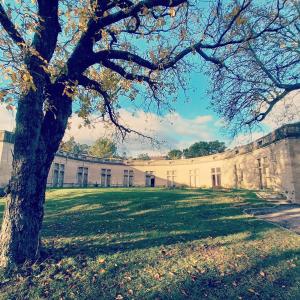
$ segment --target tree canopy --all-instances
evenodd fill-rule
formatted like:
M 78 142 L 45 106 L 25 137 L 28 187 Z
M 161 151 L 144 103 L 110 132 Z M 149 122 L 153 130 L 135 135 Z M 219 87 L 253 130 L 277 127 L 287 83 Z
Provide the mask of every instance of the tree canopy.
M 117 147 L 115 143 L 109 139 L 107 138 L 100 138 L 95 141 L 95 142 L 89 149 L 89 154 L 100 158 L 112 158 L 116 156 L 117 152 Z
M 91 146 L 77 142 L 73 136 L 66 141 L 62 141 L 60 145 L 59 150 L 67 152 L 74 154 L 89 155 L 94 156 L 100 158 L 110 158 L 117 157 L 117 145 L 113 141 L 108 138 L 102 137 L 98 138 Z
M 183 150 L 183 154 L 185 158 L 191 158 L 204 156 L 212 154 L 220 153 L 225 151 L 226 147 L 224 142 L 221 142 L 217 140 L 215 141 L 207 142 L 203 141 L 197 142 L 193 144 L 188 148 Z
M 167 155 L 167 158 L 172 160 L 176 159 L 180 159 L 181 158 L 183 153 L 182 151 L 177 149 L 172 149 L 174 150 L 170 150 Z
M 142 153 L 137 156 L 137 160 L 150 160 L 151 159 L 149 155 L 147 154 L 149 153 Z
M 259 31 L 261 27 L 271 22 L 274 30 L 270 30 L 267 34 L 259 34 L 256 39 L 224 48 L 219 48 L 216 54 L 226 65 L 225 69 L 217 67 L 209 71 L 213 81 L 211 91 L 212 99 L 211 103 L 217 112 L 224 120 L 227 126 L 231 129 L 233 134 L 238 134 L 246 127 L 252 127 L 265 119 L 281 103 L 280 110 L 286 111 L 288 116 L 287 121 L 291 121 L 300 115 L 299 107 L 285 100 L 294 96 L 296 91 L 300 91 L 300 42 L 299 38 L 300 30 L 300 1 L 274 1 L 274 8 L 263 2 L 259 9 L 249 4 L 248 12 L 253 16 L 260 16 L 259 19 L 248 17 L 242 17 L 240 21 L 240 31 L 245 32 L 250 31 L 252 35 Z M 299 92 L 295 101 L 300 102 Z M 256 27 L 252 26 L 257 23 Z
M 74 137 L 72 136 L 66 141 L 62 141 L 60 145 L 59 150 L 75 154 L 88 154 L 89 152 L 89 146 L 85 144 L 81 144 L 77 142 L 76 141 Z

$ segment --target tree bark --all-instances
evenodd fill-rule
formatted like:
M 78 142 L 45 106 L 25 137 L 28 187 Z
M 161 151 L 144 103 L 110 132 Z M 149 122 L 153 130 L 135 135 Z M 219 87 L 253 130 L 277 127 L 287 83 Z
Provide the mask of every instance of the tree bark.
M 27 262 L 34 262 L 39 256 L 40 233 L 43 222 L 45 194 L 48 174 L 56 152 L 63 137 L 67 124 L 68 119 L 71 114 L 71 101 L 62 95 L 62 86 L 51 86 L 45 97 L 45 92 L 41 93 L 37 92 L 31 92 L 19 101 L 16 124 L 13 165 L 13 171 L 9 186 L 10 193 L 8 197 L 3 220 L 0 241 L 0 267 L 6 267 L 12 264 L 18 265 Z M 47 102 L 51 103 L 51 110 L 43 112 L 43 104 Z

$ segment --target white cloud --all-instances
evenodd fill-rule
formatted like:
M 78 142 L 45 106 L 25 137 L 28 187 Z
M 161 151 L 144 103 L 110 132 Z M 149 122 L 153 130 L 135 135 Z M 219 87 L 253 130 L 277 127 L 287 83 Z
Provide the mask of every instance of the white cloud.
M 151 155 L 157 155 L 166 154 L 170 149 L 175 148 L 182 149 L 187 147 L 194 142 L 201 140 L 211 140 L 216 138 L 213 128 L 213 124 L 215 121 L 211 115 L 204 115 L 193 118 L 185 118 L 178 113 L 170 113 L 164 116 L 160 116 L 154 113 L 146 113 L 141 110 L 133 112 L 124 109 L 120 109 L 120 120 L 130 128 L 152 137 L 161 143 L 155 145 L 148 140 L 132 134 L 128 135 L 126 139 L 123 143 L 119 140 L 118 141 L 120 152 L 125 152 L 131 155 L 135 155 L 139 153 L 147 152 Z M 92 144 L 98 137 L 105 136 L 115 138 L 113 127 L 109 127 L 99 120 L 95 120 L 92 126 L 79 128 L 83 121 L 77 116 L 73 116 L 70 120 L 71 127 L 66 131 L 65 138 L 66 139 L 73 135 L 77 141 L 81 143 Z M 13 130 L 15 126 L 15 112 L 6 110 L 5 106 L 0 106 L 0 130 Z
M 199 116 L 191 119 L 182 117 L 179 113 L 171 113 L 164 116 L 159 116 L 153 113 L 146 113 L 141 110 L 134 112 L 134 113 L 124 109 L 120 109 L 120 121 L 128 127 L 140 132 L 145 135 L 153 137 L 161 143 L 155 147 L 150 141 L 132 134 L 128 135 L 124 143 L 118 142 L 119 146 L 120 152 L 125 152 L 131 155 L 135 155 L 139 153 L 147 152 L 151 155 L 157 155 L 166 154 L 170 149 L 175 148 L 182 149 L 199 140 L 211 140 L 216 138 L 210 122 L 214 122 L 213 117 L 209 115 Z M 105 127 L 101 121 L 93 123 L 93 128 L 79 127 L 81 120 L 75 115 L 71 120 L 71 127 L 66 134 L 66 138 L 73 136 L 80 142 L 90 144 L 99 137 L 112 135 L 112 128 Z
M 195 123 L 199 124 L 203 124 L 213 120 L 213 117 L 210 115 L 206 115 L 204 116 L 200 116 L 196 117 L 194 121 L 195 121 Z

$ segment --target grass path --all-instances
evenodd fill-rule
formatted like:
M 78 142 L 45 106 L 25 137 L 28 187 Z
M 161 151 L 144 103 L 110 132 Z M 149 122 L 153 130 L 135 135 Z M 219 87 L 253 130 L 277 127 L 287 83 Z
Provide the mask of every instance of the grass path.
M 252 192 L 242 191 L 140 189 L 65 189 L 63 190 L 50 190 L 47 195 L 45 220 L 42 234 L 45 249 L 44 260 L 31 267 L 24 266 L 18 275 L 12 274 L 11 279 L 0 282 L 0 299 L 169 299 L 300 299 L 300 236 L 244 214 L 243 210 L 248 207 L 267 206 Z M 5 203 L 0 201 L 0 213 Z

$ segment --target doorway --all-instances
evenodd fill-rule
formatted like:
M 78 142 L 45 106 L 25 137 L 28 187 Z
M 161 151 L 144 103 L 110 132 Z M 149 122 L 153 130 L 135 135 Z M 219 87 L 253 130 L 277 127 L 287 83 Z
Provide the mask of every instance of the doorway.
M 152 176 L 150 181 L 150 185 L 151 187 L 155 187 L 155 178 L 156 177 Z

